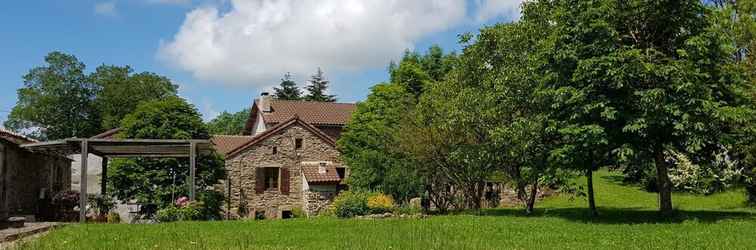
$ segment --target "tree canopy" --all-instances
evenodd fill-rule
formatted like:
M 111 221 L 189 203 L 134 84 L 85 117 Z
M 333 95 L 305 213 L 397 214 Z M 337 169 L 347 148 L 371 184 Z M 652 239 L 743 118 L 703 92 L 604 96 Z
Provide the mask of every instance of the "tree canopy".
M 243 132 L 246 122 L 250 115 L 250 109 L 244 109 L 234 113 L 230 113 L 225 111 L 220 114 L 209 122 L 207 124 L 208 129 L 210 134 L 217 135 L 239 135 Z
M 46 66 L 34 67 L 24 78 L 24 87 L 18 90 L 18 101 L 5 123 L 6 127 L 39 139 L 59 139 L 73 137 L 89 137 L 103 131 L 117 127 L 124 116 L 134 111 L 139 104 L 146 101 L 158 100 L 177 95 L 177 87 L 167 78 L 150 72 L 134 73 L 130 66 L 102 65 L 90 74 L 85 74 L 86 66 L 74 56 L 58 52 L 52 52 L 45 57 Z
M 85 65 L 74 56 L 58 52 L 52 52 L 45 57 L 45 66 L 33 67 L 24 77 L 24 86 L 18 90 L 18 100 L 5 123 L 5 127 L 24 133 L 39 139 L 57 139 L 73 137 L 87 137 L 100 132 L 100 114 L 93 103 L 101 87 L 92 83 L 84 73 Z
M 189 163 L 187 159 L 160 159 L 137 158 L 133 159 L 115 159 L 109 167 L 108 179 L 111 183 L 109 192 L 120 199 L 125 200 L 137 199 L 143 202 L 152 202 L 165 206 L 170 204 L 178 197 L 188 195 L 189 189 L 188 185 Z M 170 97 L 163 100 L 151 101 L 140 104 L 135 111 L 124 118 L 121 124 L 121 131 L 117 134 L 117 138 L 138 139 L 209 139 L 209 133 L 195 107 L 179 97 Z M 224 175 L 224 165 L 221 156 L 215 155 L 199 155 L 198 160 L 196 178 L 196 190 L 205 190 L 218 182 Z
M 296 82 L 294 82 L 290 73 L 286 73 L 282 79 L 278 87 L 274 87 L 274 97 L 281 100 L 302 100 L 302 93 L 298 86 L 297 88 Z
M 90 77 L 93 82 L 101 87 L 94 104 L 98 108 L 102 118 L 102 129 L 108 129 L 118 127 L 122 119 L 128 114 L 134 111 L 139 104 L 146 101 L 159 100 L 177 95 L 178 86 L 174 85 L 168 78 L 149 72 L 145 72 L 133 74 L 133 69 L 128 66 L 122 66 L 102 65 L 95 70 Z
M 327 92 L 329 82 L 326 78 L 322 70 L 318 67 L 316 74 L 312 75 L 310 80 L 308 80 L 308 84 L 305 88 L 309 93 L 303 99 L 307 101 L 328 102 L 335 102 L 336 100 L 335 95 L 328 95 Z

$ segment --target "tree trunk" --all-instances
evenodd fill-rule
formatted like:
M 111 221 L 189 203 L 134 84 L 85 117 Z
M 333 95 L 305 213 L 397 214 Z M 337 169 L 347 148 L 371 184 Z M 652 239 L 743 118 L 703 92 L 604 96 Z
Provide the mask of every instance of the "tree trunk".
M 751 178 L 750 183 L 746 183 L 745 188 L 746 188 L 747 204 L 750 206 L 756 206 L 756 171 L 753 170 L 749 168 L 746 168 L 744 174 L 749 177 Z
M 531 215 L 529 214 L 533 214 L 534 210 L 534 205 L 537 197 L 538 185 L 538 181 L 536 178 L 533 182 L 532 187 L 530 191 L 530 194 L 526 203 L 526 214 Z
M 664 158 L 663 150 L 658 150 L 655 154 L 655 163 L 657 175 L 657 187 L 658 191 L 659 211 L 661 214 L 668 215 L 673 212 L 672 201 L 671 197 L 672 187 L 671 182 L 668 175 L 668 168 Z
M 756 206 L 756 181 L 752 181 L 752 183 L 746 185 L 747 197 L 747 199 L 748 205 L 752 206 Z
M 591 216 L 598 216 L 598 213 L 596 208 L 595 201 L 593 182 L 593 169 L 589 169 L 586 173 L 587 180 L 588 200 Z

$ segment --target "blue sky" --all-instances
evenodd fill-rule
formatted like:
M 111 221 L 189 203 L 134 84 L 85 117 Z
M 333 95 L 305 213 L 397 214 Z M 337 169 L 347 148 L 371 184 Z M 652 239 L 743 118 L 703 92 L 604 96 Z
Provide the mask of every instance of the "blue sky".
M 43 65 L 43 57 L 53 50 L 76 55 L 91 71 L 100 64 L 129 65 L 137 71 L 151 71 L 168 77 L 180 86 L 179 93 L 197 106 L 207 120 L 223 110 L 237 111 L 249 105 L 254 97 L 273 86 L 284 73 L 292 72 L 300 85 L 318 67 L 322 67 L 331 82 L 331 92 L 342 102 L 354 102 L 364 99 L 373 84 L 387 80 L 386 65 L 399 57 L 404 49 L 424 50 L 432 44 L 438 44 L 447 50 L 459 50 L 457 34 L 476 31 L 484 25 L 515 19 L 519 0 L 441 0 L 425 1 L 375 0 L 353 1 L 339 0 L 325 1 L 289 0 L 268 1 L 258 0 L 105 0 L 29 0 L 5 2 L 0 11 L 0 120 L 4 120 L 16 102 L 16 90 L 24 85 L 21 78 L 31 67 Z

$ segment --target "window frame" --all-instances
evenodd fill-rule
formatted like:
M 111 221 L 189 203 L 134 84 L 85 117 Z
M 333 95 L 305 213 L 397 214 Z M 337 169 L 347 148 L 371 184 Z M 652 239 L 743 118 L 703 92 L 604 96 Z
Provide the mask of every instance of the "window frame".
M 281 168 L 279 167 L 264 167 L 263 170 L 263 181 L 264 179 L 263 190 L 266 191 L 280 191 L 281 187 Z M 269 176 L 275 176 L 275 187 L 270 187 L 270 186 L 273 182 L 268 181 L 272 178 Z M 269 175 L 269 171 L 275 171 L 275 174 L 271 173 L 270 174 L 272 175 Z

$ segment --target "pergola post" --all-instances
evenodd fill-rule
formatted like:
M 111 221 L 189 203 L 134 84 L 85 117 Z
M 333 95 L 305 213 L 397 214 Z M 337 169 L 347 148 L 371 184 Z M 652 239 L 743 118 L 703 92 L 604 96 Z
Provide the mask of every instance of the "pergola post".
M 190 159 L 189 184 L 190 188 L 189 193 L 189 197 L 190 201 L 194 201 L 195 199 L 195 184 L 196 164 L 196 160 L 197 162 L 196 155 L 197 151 L 196 149 L 197 147 L 196 142 L 191 141 L 190 144 L 189 161 Z
M 86 215 L 87 209 L 86 207 L 88 202 L 87 191 L 87 178 L 88 156 L 89 147 L 86 139 L 81 141 L 81 154 L 80 159 L 81 163 L 80 170 L 80 199 L 79 203 L 80 215 L 80 223 L 86 223 Z
M 101 179 L 100 188 L 101 188 L 100 192 L 103 198 L 106 196 L 107 192 L 106 190 L 107 186 L 107 169 L 109 161 L 108 157 L 103 157 L 102 160 L 102 164 Z

